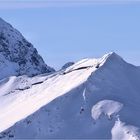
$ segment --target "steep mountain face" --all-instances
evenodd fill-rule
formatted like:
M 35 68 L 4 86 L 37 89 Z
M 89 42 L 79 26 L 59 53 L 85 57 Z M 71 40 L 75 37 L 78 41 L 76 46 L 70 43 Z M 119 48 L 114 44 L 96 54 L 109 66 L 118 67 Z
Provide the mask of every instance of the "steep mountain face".
M 66 138 L 76 138 L 78 139 L 83 138 L 100 139 L 127 140 L 136 140 L 140 139 L 140 123 L 139 119 L 140 113 L 140 72 L 139 68 L 125 62 L 121 57 L 114 53 L 110 53 L 98 59 L 85 59 L 78 62 L 64 70 L 60 71 L 50 75 L 41 75 L 30 78 L 26 76 L 15 77 L 11 77 L 0 81 L 0 126 L 1 138 Z
M 4 21 L 4 20 L 0 18 L 0 66 L 1 72 L 0 79 L 13 75 L 22 75 L 27 74 L 25 75 L 31 76 L 43 73 L 46 73 L 54 71 L 53 69 L 47 66 L 44 62 L 42 58 L 38 53 L 31 43 L 30 43 L 22 36 L 20 32 L 19 32 L 15 29 L 9 24 Z

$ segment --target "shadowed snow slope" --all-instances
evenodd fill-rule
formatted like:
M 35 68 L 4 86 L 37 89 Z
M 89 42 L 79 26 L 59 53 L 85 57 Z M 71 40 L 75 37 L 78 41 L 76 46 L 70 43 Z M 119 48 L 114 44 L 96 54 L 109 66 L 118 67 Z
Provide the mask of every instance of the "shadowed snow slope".
M 50 75 L 41 75 L 30 78 L 26 76 L 12 77 L 6 78 L 0 81 L 0 130 L 2 138 L 12 137 L 17 138 L 91 138 L 118 139 L 116 138 L 125 139 L 139 139 L 139 131 L 140 123 L 139 119 L 140 113 L 140 72 L 139 68 L 125 62 L 121 57 L 114 53 L 110 53 L 98 59 L 85 59 L 78 62 L 64 70 L 55 73 Z M 122 134 L 122 138 L 118 136 Z
M 1 69 L 0 79 L 13 75 L 21 75 L 25 74 L 29 76 L 31 76 L 43 73 L 55 71 L 53 69 L 47 66 L 44 62 L 42 58 L 38 53 L 36 49 L 34 48 L 32 44 L 27 41 L 22 35 L 22 34 L 15 29 L 9 24 L 4 21 L 4 20 L 0 18 L 0 71 Z

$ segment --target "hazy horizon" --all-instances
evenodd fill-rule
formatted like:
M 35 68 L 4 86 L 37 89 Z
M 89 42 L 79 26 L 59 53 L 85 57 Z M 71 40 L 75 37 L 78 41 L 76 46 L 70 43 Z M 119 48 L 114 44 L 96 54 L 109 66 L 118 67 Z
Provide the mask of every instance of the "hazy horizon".
M 60 3 L 53 0 L 53 5 L 45 6 L 49 1 L 43 1 L 44 5 L 40 3 L 38 7 L 34 0 L 26 1 L 20 4 L 15 0 L 14 1 L 15 7 L 10 6 L 12 1 L 6 1 L 5 7 L 2 8 L 3 1 L 0 1 L 0 15 L 4 20 L 8 22 L 20 31 L 28 41 L 30 41 L 37 49 L 39 53 L 44 59 L 47 64 L 56 68 L 57 69 L 67 62 L 81 60 L 79 59 L 90 57 L 100 57 L 106 53 L 113 51 L 117 53 L 121 56 L 127 61 L 135 65 L 140 65 L 139 58 L 140 60 L 140 42 L 139 38 L 140 34 L 140 4 L 137 0 L 137 3 L 127 3 L 127 0 L 122 2 L 116 3 L 108 3 L 105 0 L 98 4 L 93 1 L 88 1 L 88 3 L 85 1 L 82 2 L 78 0 L 77 3 L 70 4 L 70 0 L 69 0 L 67 4 L 63 1 Z

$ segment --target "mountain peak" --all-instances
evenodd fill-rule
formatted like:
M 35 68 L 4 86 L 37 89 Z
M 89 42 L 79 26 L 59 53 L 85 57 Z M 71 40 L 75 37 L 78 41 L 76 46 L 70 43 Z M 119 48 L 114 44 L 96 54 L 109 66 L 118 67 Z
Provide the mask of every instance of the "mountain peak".
M 122 59 L 117 53 L 113 52 L 110 52 L 106 54 L 101 58 L 104 58 L 109 59 L 107 58 L 112 59 L 114 59 L 112 58 L 117 59 Z
M 110 63 L 109 65 L 111 64 L 112 66 L 112 62 L 114 64 L 125 62 L 124 61 L 119 55 L 114 52 L 112 52 L 105 54 L 103 57 L 99 58 L 89 58 L 83 59 L 74 64 L 66 69 L 66 73 L 70 71 L 76 70 L 79 69 L 84 69 L 92 67 L 96 69 L 97 69 L 102 66 L 108 63 Z
M 31 76 L 43 73 L 51 72 L 54 71 L 53 69 L 47 66 L 42 58 L 38 53 L 36 49 L 34 48 L 32 44 L 25 39 L 20 32 L 13 28 L 10 24 L 6 22 L 2 19 L 0 17 L 0 68 L 2 71 L 0 78 L 1 79 L 9 76 L 16 75 L 26 75 Z
M 117 53 L 113 52 L 110 52 L 106 54 L 101 58 L 99 60 L 102 64 L 101 65 L 105 64 L 106 63 L 120 63 L 124 62 L 124 61 L 121 56 L 120 57 Z

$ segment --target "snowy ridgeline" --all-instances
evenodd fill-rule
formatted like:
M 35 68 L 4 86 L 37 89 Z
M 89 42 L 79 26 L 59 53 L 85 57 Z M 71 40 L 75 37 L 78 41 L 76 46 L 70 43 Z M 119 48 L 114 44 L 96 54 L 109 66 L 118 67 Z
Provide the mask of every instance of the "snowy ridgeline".
M 14 76 L 0 80 L 0 126 L 1 138 L 48 138 L 72 138 L 110 139 L 117 140 L 135 140 L 140 139 L 140 123 L 139 119 L 140 113 L 140 85 L 139 87 L 140 79 L 140 69 L 132 65 L 127 63 L 115 53 L 110 53 L 98 59 L 84 59 L 74 64 L 67 68 L 49 75 L 47 74 L 40 75 L 30 78 L 26 76 L 22 76 L 18 77 Z

